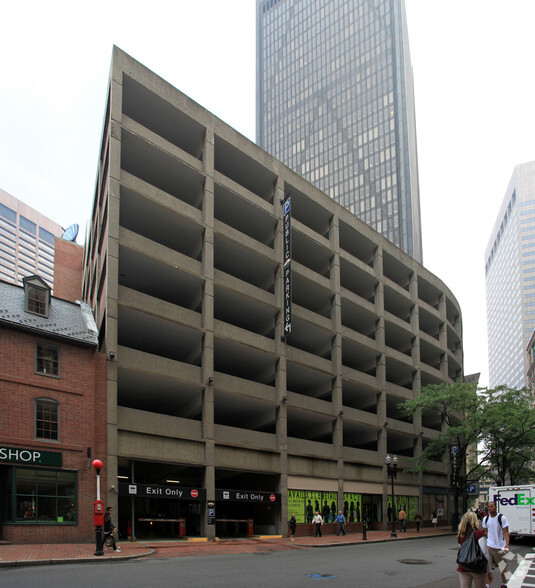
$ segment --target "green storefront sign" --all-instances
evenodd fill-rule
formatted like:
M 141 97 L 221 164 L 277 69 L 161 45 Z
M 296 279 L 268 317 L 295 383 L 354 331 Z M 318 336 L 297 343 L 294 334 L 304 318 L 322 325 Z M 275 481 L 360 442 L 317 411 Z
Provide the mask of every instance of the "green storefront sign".
M 62 466 L 62 453 L 31 449 L 0 446 L 0 463 L 19 463 L 31 465 L 39 465 Z

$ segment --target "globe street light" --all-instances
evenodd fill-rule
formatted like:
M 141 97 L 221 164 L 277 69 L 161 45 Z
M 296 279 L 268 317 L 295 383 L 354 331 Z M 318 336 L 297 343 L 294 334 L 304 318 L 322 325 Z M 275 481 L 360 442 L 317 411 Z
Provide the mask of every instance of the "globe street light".
M 392 528 L 391 537 L 397 537 L 395 525 L 396 517 L 395 497 L 394 488 L 394 481 L 397 475 L 397 458 L 395 455 L 393 459 L 388 454 L 385 461 L 387 469 L 387 475 L 391 478 L 392 484 Z

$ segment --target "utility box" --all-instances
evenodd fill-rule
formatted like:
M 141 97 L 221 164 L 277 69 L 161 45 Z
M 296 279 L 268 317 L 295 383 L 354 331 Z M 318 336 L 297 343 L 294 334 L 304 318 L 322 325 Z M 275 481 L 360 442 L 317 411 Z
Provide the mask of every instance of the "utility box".
M 101 500 L 97 500 L 93 503 L 94 505 L 94 509 L 93 513 L 94 517 L 94 526 L 103 526 L 104 522 L 104 505 Z

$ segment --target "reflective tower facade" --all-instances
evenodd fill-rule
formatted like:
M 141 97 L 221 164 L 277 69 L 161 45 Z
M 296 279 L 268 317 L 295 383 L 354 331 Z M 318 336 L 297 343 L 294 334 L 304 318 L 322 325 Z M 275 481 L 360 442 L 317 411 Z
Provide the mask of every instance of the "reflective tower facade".
M 526 349 L 535 328 L 535 161 L 516 166 L 486 249 L 485 260 L 489 370 L 489 387 L 504 385 L 517 388 L 528 385 L 529 358 Z
M 421 229 L 413 87 L 404 4 L 401 0 L 257 0 L 257 143 L 355 214 L 418 261 L 422 262 Z

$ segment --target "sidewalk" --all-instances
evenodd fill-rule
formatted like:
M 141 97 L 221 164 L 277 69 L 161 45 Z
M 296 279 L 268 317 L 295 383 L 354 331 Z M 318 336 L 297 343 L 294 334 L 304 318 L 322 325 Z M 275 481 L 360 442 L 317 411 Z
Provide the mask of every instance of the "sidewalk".
M 103 556 L 94 556 L 95 544 L 80 544 L 18 545 L 0 544 L 0 567 L 8 567 L 28 565 L 43 565 L 80 562 L 97 562 L 133 559 L 142 557 L 165 558 L 176 557 L 269 552 L 299 549 L 323 548 L 344 545 L 357 545 L 390 541 L 402 541 L 421 538 L 454 535 L 449 527 L 423 529 L 418 534 L 412 529 L 404 533 L 397 532 L 397 538 L 391 538 L 391 531 L 367 531 L 367 541 L 362 540 L 362 534 L 346 534 L 345 536 L 325 535 L 321 538 L 296 536 L 293 542 L 289 538 L 273 537 L 259 537 L 211 541 L 199 540 L 153 541 L 147 540 L 135 542 L 120 542 L 121 552 L 115 552 L 111 549 L 106 549 Z

